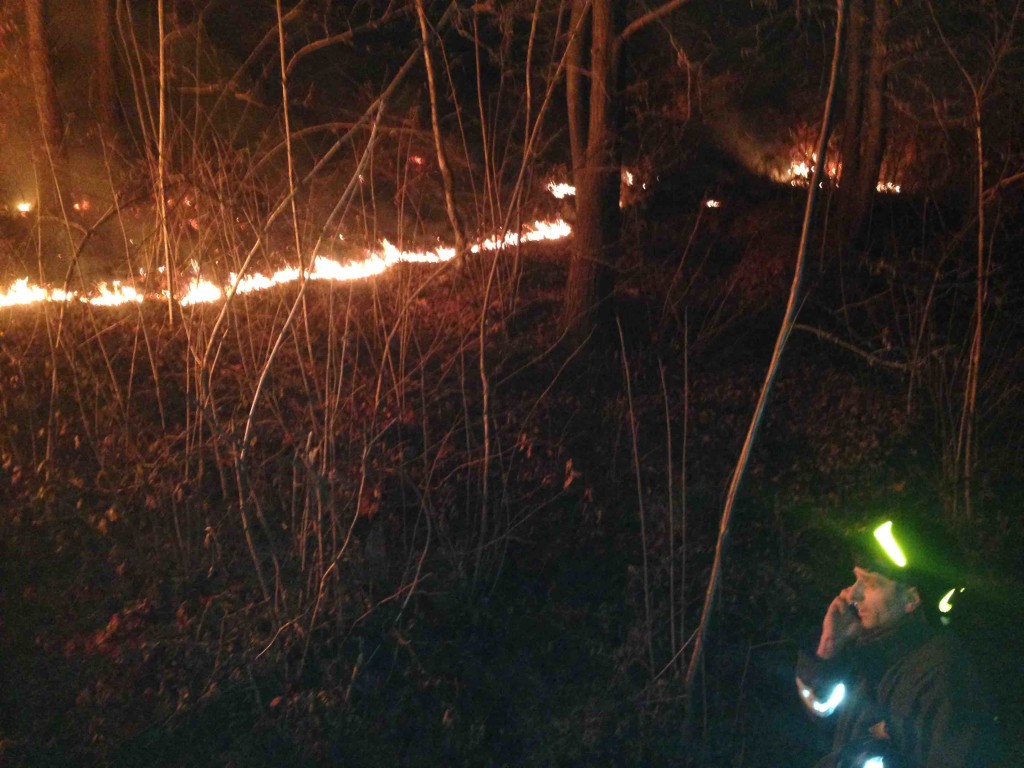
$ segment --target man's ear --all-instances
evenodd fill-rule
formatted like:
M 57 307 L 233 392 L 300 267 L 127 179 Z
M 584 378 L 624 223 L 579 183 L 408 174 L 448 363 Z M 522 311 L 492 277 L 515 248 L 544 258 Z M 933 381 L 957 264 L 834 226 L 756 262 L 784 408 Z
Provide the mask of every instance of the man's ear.
M 915 586 L 910 586 L 906 588 L 904 595 L 904 612 L 909 614 L 918 608 L 922 602 L 921 597 Z

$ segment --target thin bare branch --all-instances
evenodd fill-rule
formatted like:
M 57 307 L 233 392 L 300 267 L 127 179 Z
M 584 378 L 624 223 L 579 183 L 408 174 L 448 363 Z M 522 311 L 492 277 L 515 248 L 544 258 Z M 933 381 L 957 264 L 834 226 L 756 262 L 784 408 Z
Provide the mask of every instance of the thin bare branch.
M 672 0 L 657 8 L 652 10 L 629 23 L 622 32 L 619 37 L 619 41 L 623 42 L 631 36 L 645 27 L 671 13 L 686 4 L 690 0 Z
M 729 486 L 720 524 L 714 559 L 693 651 L 686 675 L 687 709 L 687 733 L 691 736 L 694 722 L 697 672 L 702 667 L 703 651 L 707 641 L 708 628 L 722 574 L 725 547 L 729 536 L 731 519 L 739 488 L 745 472 L 786 343 L 793 328 L 800 304 L 800 293 L 812 221 L 818 196 L 819 186 L 827 154 L 845 30 L 845 1 L 837 2 L 837 24 L 829 87 L 825 103 L 817 149 L 818 158 L 809 187 L 800 241 L 788 303 L 761 391 Z
M 286 69 L 286 74 L 291 75 L 293 70 L 302 59 L 314 53 L 336 45 L 351 43 L 357 35 L 367 32 L 374 31 L 397 18 L 410 14 L 413 10 L 412 6 L 404 6 L 398 9 L 390 11 L 373 20 L 354 28 L 345 31 L 307 44 L 295 52 L 289 60 Z

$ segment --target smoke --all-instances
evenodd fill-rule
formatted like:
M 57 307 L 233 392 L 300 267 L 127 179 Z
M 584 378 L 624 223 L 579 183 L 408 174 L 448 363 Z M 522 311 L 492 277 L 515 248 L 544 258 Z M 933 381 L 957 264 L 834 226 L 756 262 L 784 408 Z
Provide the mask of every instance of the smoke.
M 0 51 L 0 215 L 16 212 L 18 203 L 37 201 L 37 186 L 33 164 L 33 148 L 38 145 L 39 133 L 32 92 L 24 63 L 27 59 L 22 39 L 15 26 L 5 25 L 10 32 L 4 35 Z
M 756 122 L 738 109 L 729 105 L 723 105 L 710 112 L 706 116 L 710 137 L 721 150 L 732 157 L 754 175 L 776 179 L 789 167 L 791 148 L 784 143 L 785 131 L 770 134 L 772 121 L 763 119 L 762 114 Z

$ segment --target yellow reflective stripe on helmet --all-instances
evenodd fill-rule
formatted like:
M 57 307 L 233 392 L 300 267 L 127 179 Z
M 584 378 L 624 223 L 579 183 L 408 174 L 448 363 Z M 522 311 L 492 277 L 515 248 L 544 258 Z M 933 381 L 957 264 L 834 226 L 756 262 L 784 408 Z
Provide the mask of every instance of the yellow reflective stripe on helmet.
M 907 566 L 907 560 L 892 532 L 892 521 L 887 521 L 874 530 L 874 536 L 891 560 L 900 568 Z

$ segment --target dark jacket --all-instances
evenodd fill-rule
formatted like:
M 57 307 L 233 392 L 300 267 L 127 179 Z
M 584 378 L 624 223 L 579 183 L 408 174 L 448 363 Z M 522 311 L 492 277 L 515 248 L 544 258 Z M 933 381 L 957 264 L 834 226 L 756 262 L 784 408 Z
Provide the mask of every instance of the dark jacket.
M 950 631 L 931 628 L 920 611 L 913 612 L 891 628 L 866 637 L 832 659 L 822 660 L 812 653 L 801 652 L 797 667 L 798 688 L 809 710 L 818 716 L 837 719 L 832 754 L 818 765 L 860 768 L 871 751 L 888 750 L 885 768 L 895 764 L 909 768 L 988 768 L 998 763 L 997 742 L 989 699 L 983 690 L 978 672 L 961 642 Z

